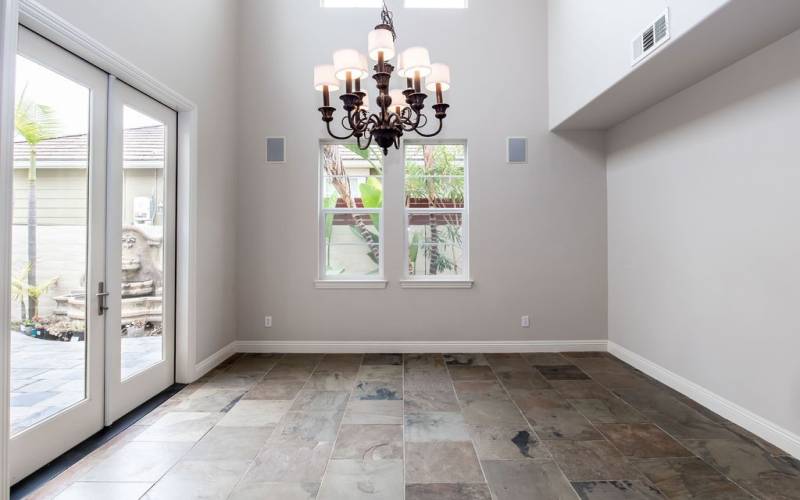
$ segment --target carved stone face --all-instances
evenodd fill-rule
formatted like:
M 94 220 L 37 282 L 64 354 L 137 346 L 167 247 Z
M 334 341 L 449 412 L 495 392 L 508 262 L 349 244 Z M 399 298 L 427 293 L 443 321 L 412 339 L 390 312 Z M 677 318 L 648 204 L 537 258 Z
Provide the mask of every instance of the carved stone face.
M 137 235 L 132 232 L 128 231 L 122 234 L 122 249 L 133 249 L 137 242 Z
M 161 277 L 154 261 L 154 252 L 145 234 L 133 227 L 124 227 L 122 233 L 122 250 L 121 260 L 123 284 L 130 284 L 147 282 L 154 283 L 160 282 Z M 130 295 L 150 295 L 154 286 L 150 285 L 149 293 L 145 290 L 140 290 L 136 287 L 124 287 L 123 296 Z

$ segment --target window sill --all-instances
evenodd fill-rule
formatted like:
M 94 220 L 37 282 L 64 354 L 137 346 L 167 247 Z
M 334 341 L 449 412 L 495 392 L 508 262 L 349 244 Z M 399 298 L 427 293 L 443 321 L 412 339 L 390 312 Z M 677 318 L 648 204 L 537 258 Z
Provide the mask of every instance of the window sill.
M 416 288 L 439 289 L 468 289 L 473 287 L 474 281 L 470 280 L 402 280 L 399 285 L 403 288 Z
M 316 289 L 383 289 L 387 287 L 387 280 L 316 280 L 314 283 Z

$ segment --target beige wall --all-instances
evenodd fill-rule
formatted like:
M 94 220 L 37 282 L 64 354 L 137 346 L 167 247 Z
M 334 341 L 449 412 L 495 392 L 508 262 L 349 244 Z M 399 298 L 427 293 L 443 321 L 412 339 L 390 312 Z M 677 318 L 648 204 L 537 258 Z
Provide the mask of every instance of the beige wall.
M 385 265 L 389 286 L 386 290 L 315 290 L 318 252 L 317 203 L 318 139 L 326 137 L 316 110 L 322 98 L 312 88 L 312 66 L 329 61 L 333 49 L 350 46 L 366 51 L 366 34 L 379 20 L 378 9 L 321 9 L 318 0 L 241 1 L 239 53 L 243 72 L 238 91 L 240 161 L 237 216 L 239 242 L 237 258 L 230 261 L 237 275 L 238 337 L 242 339 L 393 341 L 398 340 L 561 340 L 606 338 L 605 176 L 602 135 L 593 132 L 563 136 L 547 133 L 547 6 L 545 0 L 474 2 L 465 10 L 405 9 L 393 1 L 400 46 L 428 45 L 435 60 L 448 61 L 453 71 L 453 87 L 446 97 L 453 104 L 442 138 L 466 139 L 469 145 L 471 268 L 476 287 L 469 290 L 411 290 L 398 287 L 403 271 L 402 169 L 387 164 L 385 186 Z M 529 136 L 530 165 L 505 165 L 505 137 Z M 269 167 L 264 162 L 264 137 L 287 136 L 288 163 Z M 530 314 L 534 328 L 520 329 L 520 315 Z M 264 329 L 264 315 L 273 315 L 273 328 Z M 390 159 L 400 154 L 391 150 Z
M 800 348 L 800 266 L 797 261 L 800 254 L 800 167 L 800 144 L 797 139 L 800 96 L 800 32 L 796 32 L 653 107 L 610 131 L 608 144 L 609 339 L 796 434 L 800 434 L 800 364 L 796 361 Z
M 235 138 L 237 134 L 234 100 L 235 82 L 237 77 L 236 28 L 238 2 L 217 0 L 141 0 L 133 2 L 124 0 L 84 0 L 78 1 L 42 0 L 42 4 L 198 105 L 198 161 L 197 322 L 197 359 L 202 360 L 236 338 L 235 294 L 236 286 L 232 264 L 236 250 L 236 159 Z

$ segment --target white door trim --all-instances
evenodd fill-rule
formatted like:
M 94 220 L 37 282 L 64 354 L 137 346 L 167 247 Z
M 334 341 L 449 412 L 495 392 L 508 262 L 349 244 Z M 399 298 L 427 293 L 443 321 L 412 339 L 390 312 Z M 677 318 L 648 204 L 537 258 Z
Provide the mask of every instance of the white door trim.
M 12 173 L 14 128 L 13 119 L 15 76 L 15 65 L 17 45 L 18 5 L 16 0 L 6 0 L 0 4 L 0 31 L 3 35 L 0 39 L 0 61 L 2 65 L 0 76 L 0 198 L 4 202 L 0 203 L 0 297 L 4 298 L 0 303 L 0 324 L 8 326 L 10 317 L 10 276 L 12 189 Z M 10 396 L 9 385 L 10 335 L 3 335 L 0 344 L 0 410 L 0 500 L 7 500 L 9 492 L 8 459 Z
M 0 203 L 0 297 L 9 297 L 10 291 L 11 170 L 13 137 L 13 118 L 17 27 L 20 23 L 134 87 L 178 111 L 178 205 L 176 309 L 176 381 L 188 383 L 195 380 L 196 348 L 196 286 L 197 224 L 198 126 L 198 110 L 196 104 L 173 90 L 50 11 L 34 0 L 4 0 L 0 5 L 0 24 L 2 31 L 0 42 L 0 63 L 2 78 L 0 85 L 0 193 L 5 203 Z M 0 450 L 0 500 L 7 500 L 9 491 L 8 469 L 9 361 L 9 335 L 3 335 L 0 344 Z M 0 300 L 0 324 L 8 324 L 10 315 L 8 300 Z

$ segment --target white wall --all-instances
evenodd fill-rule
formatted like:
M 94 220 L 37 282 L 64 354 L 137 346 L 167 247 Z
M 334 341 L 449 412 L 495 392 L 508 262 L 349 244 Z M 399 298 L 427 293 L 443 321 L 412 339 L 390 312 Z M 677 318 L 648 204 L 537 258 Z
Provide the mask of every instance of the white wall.
M 141 0 L 134 2 L 122 0 L 84 0 L 77 2 L 42 0 L 42 4 L 198 105 L 199 157 L 198 189 L 197 322 L 197 359 L 202 360 L 236 338 L 234 257 L 236 253 L 235 193 L 236 185 L 236 123 L 234 90 L 237 73 L 236 42 L 237 2 L 213 0 Z
M 635 69 L 631 64 L 631 41 L 647 24 L 651 23 L 668 7 L 670 11 L 671 39 L 679 37 L 730 0 L 624 0 L 602 1 L 572 0 L 548 0 L 549 29 L 549 51 L 550 125 L 555 126 L 580 109 Z
M 800 32 L 796 32 L 657 105 L 611 130 L 608 137 L 609 336 L 610 340 L 795 433 L 800 435 L 800 306 L 800 175 L 797 125 L 800 114 Z
M 318 0 L 243 0 L 240 7 L 242 74 L 239 87 L 240 151 L 237 278 L 239 339 L 272 340 L 562 340 L 606 338 L 606 280 L 605 179 L 602 136 L 594 132 L 559 136 L 547 132 L 547 0 L 474 2 L 467 10 L 404 9 L 392 1 L 401 48 L 424 43 L 436 59 L 450 63 L 455 83 L 447 96 L 452 106 L 443 137 L 470 141 L 471 268 L 476 287 L 469 290 L 409 290 L 398 287 L 403 267 L 402 172 L 389 167 L 386 182 L 386 273 L 390 283 L 386 290 L 315 290 L 317 263 L 317 199 L 318 139 L 326 137 L 317 109 L 322 99 L 312 86 L 312 66 L 329 61 L 333 49 L 351 46 L 366 51 L 366 34 L 379 20 L 378 9 L 321 9 Z M 530 166 L 506 166 L 504 146 L 506 136 L 529 136 Z M 287 136 L 288 162 L 278 167 L 264 164 L 264 136 Z M 530 314 L 535 327 L 526 330 L 519 327 L 522 314 Z M 273 314 L 273 328 L 264 329 L 264 315 Z

